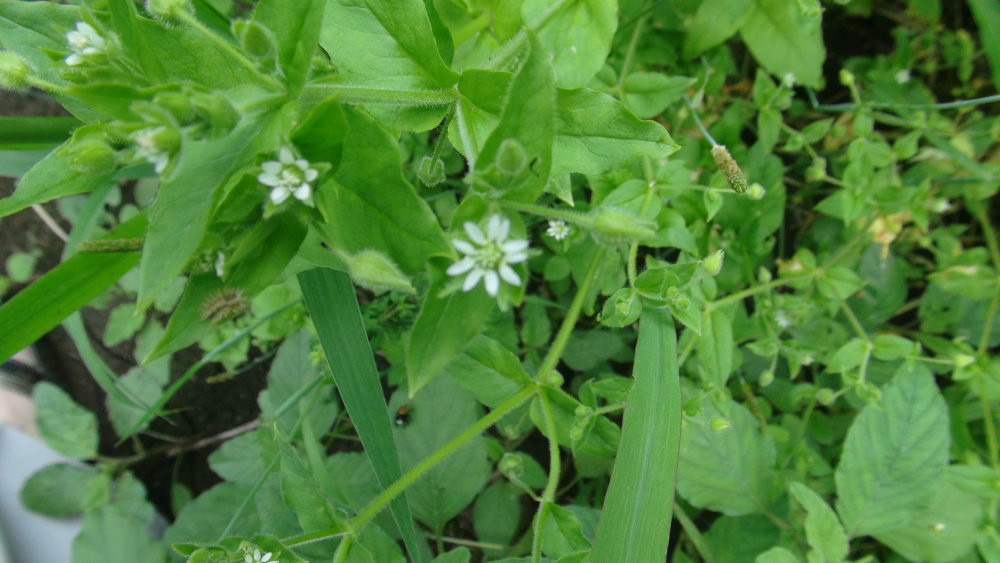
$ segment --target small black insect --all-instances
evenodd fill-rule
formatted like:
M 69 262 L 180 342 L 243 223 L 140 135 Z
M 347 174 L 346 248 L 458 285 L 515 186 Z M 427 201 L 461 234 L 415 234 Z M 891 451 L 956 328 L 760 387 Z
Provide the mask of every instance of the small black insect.
M 410 422 L 411 410 L 408 405 L 402 405 L 397 411 L 394 421 L 396 425 L 401 427 L 406 425 Z

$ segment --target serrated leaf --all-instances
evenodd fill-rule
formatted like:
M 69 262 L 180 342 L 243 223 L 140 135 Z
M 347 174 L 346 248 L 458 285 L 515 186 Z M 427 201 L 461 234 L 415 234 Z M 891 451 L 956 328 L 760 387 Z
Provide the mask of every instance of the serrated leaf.
M 78 515 L 82 512 L 84 501 L 90 484 L 98 474 L 97 470 L 91 467 L 59 463 L 44 467 L 31 475 L 24 483 L 20 491 L 20 498 L 25 507 L 37 513 L 56 518 L 64 518 Z
M 903 525 L 933 498 L 930 494 L 948 461 L 949 429 L 947 409 L 930 373 L 922 366 L 904 366 L 897 371 L 891 384 L 884 388 L 880 405 L 869 405 L 858 415 L 847 434 L 840 463 L 835 474 L 838 495 L 837 510 L 850 537 L 885 532 Z
M 775 485 L 776 474 L 773 466 L 776 454 L 773 440 L 761 434 L 757 420 L 744 406 L 726 399 L 720 408 L 714 400 L 704 400 L 697 415 L 686 419 L 686 425 L 681 434 L 680 460 L 678 469 L 677 490 L 692 505 L 735 516 L 759 512 L 766 508 L 779 491 Z M 730 428 L 714 432 L 711 423 L 715 418 L 723 418 L 733 424 Z
M 34 387 L 32 396 L 35 408 L 35 421 L 40 435 L 51 448 L 61 454 L 71 458 L 86 459 L 95 457 L 97 453 L 98 439 L 98 430 L 96 416 L 73 401 L 71 397 L 60 388 L 51 383 L 41 382 Z
M 844 561 L 849 551 L 848 539 L 835 513 L 823 499 L 811 489 L 800 483 L 794 482 L 790 486 L 790 491 L 796 499 L 807 511 L 805 527 L 807 541 L 814 552 L 820 555 L 822 561 L 834 563 Z

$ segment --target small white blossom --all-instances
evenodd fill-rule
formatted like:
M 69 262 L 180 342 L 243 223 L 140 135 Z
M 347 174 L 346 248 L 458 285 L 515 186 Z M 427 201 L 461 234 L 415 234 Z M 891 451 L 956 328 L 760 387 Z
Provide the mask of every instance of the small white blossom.
M 791 319 L 788 316 L 783 310 L 778 310 L 774 315 L 774 319 L 777 325 L 783 329 L 786 329 L 790 327 L 792 323 Z
M 558 241 L 565 239 L 570 233 L 570 228 L 563 220 L 548 220 L 548 228 L 545 230 L 547 235 Z
M 796 83 L 796 78 L 795 74 L 791 72 L 786 72 L 782 77 L 782 85 L 787 88 L 792 88 Z
M 943 198 L 936 198 L 931 200 L 929 206 L 932 211 L 936 213 L 945 213 L 951 210 L 951 204 L 947 199 Z
M 911 73 L 910 69 L 901 69 L 895 73 L 894 78 L 897 83 L 901 85 L 908 83 L 911 79 Z
M 244 559 L 244 563 L 280 563 L 280 560 L 271 560 L 272 552 L 263 553 L 258 549 L 254 549 L 253 553 L 245 555 Z
M 496 297 L 501 279 L 509 284 L 516 286 L 521 285 L 521 279 L 510 265 L 525 261 L 527 257 L 528 241 L 524 239 L 508 239 L 511 224 L 509 220 L 493 214 L 488 221 L 485 235 L 476 224 L 469 222 L 464 223 L 465 231 L 471 241 L 461 240 L 453 240 L 453 246 L 465 256 L 447 269 L 447 275 L 456 276 L 467 274 L 462 289 L 467 292 L 472 290 L 482 279 L 486 292 L 491 296 Z
M 262 171 L 257 178 L 260 183 L 273 188 L 270 193 L 270 200 L 276 205 L 281 204 L 291 195 L 303 202 L 308 202 L 312 194 L 311 184 L 318 176 L 318 171 L 310 167 L 310 163 L 304 159 L 296 159 L 289 147 L 282 147 L 278 152 L 279 161 L 265 161 L 261 166 Z
M 159 174 L 164 170 L 168 163 L 169 159 L 168 153 L 156 145 L 156 135 L 164 129 L 161 127 L 154 127 L 140 130 L 133 135 L 133 139 L 137 147 L 136 152 L 136 156 L 145 160 L 154 166 L 154 170 Z
M 938 522 L 933 525 L 933 530 L 938 533 L 942 533 L 943 532 L 947 529 L 947 525 L 946 524 L 942 522 Z
M 225 256 L 220 250 L 215 257 L 214 267 L 217 277 L 222 278 L 224 273 Z
M 104 53 L 106 49 L 106 42 L 104 38 L 100 36 L 96 30 L 86 22 L 77 22 L 76 29 L 66 33 L 66 40 L 73 52 L 64 59 L 65 64 L 72 66 L 83 64 L 88 56 L 100 54 Z

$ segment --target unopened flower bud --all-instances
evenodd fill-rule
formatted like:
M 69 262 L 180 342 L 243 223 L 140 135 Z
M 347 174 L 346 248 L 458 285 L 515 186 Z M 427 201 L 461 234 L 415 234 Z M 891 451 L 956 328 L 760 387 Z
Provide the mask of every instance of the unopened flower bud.
M 600 207 L 592 213 L 593 227 L 596 235 L 604 242 L 613 244 L 651 237 L 655 235 L 655 223 L 638 217 L 620 209 L 609 207 Z
M 564 382 L 564 378 L 559 372 L 555 370 L 551 370 L 546 376 L 545 380 L 547 385 L 553 387 L 558 388 L 562 386 Z
M 195 95 L 191 97 L 191 102 L 197 115 L 204 121 L 210 124 L 214 132 L 221 135 L 230 132 L 239 120 L 240 115 L 225 97 L 217 93 Z
M 710 421 L 709 425 L 712 432 L 721 432 L 729 429 L 733 427 L 733 425 L 731 421 L 725 418 L 719 417 L 713 417 Z
M 586 405 L 581 405 L 577 406 L 574 412 L 575 416 L 580 417 L 585 417 L 590 415 L 593 413 L 593 409 Z
M 263 24 L 255 20 L 237 20 L 232 25 L 233 34 L 245 51 L 255 58 L 263 58 L 268 56 L 275 51 L 275 40 L 273 34 L 270 29 Z
M 424 155 L 421 159 L 418 167 L 417 174 L 418 179 L 426 186 L 430 187 L 443 182 L 446 178 L 444 163 L 441 159 L 428 155 Z
M 584 432 L 584 428 L 577 426 L 573 426 L 568 432 L 568 436 L 572 442 L 576 442 L 583 438 Z
M 831 405 L 836 400 L 836 396 L 835 392 L 831 389 L 827 388 L 822 388 L 817 391 L 816 396 L 816 400 L 820 403 L 827 406 Z
M 347 259 L 350 275 L 356 284 L 374 291 L 387 290 L 397 290 L 409 293 L 416 293 L 408 277 L 402 273 L 392 260 L 378 251 L 368 249 L 352 256 Z
M 679 311 L 683 311 L 687 310 L 690 305 L 690 299 L 684 296 L 680 296 L 673 302 L 673 306 Z
M 94 174 L 106 171 L 115 166 L 115 153 L 107 144 L 99 140 L 91 138 L 78 141 L 73 143 L 67 147 L 67 152 L 71 155 L 70 166 L 75 170 L 83 173 Z
M 724 256 L 724 249 L 719 249 L 702 260 L 702 266 L 705 272 L 713 276 L 719 275 L 723 266 Z
M 770 282 L 773 278 L 772 273 L 766 268 L 762 266 L 758 271 L 758 281 L 761 283 L 766 283 Z
M 187 122 L 190 118 L 192 109 L 189 97 L 178 92 L 164 92 L 154 96 L 153 103 L 170 112 L 179 123 Z
M 759 183 L 755 182 L 750 185 L 745 195 L 748 199 L 756 201 L 762 199 L 766 194 L 766 189 Z
M 860 398 L 870 403 L 877 402 L 881 397 L 881 390 L 875 385 L 868 381 L 864 381 L 855 388 L 855 391 Z
M 970 365 L 975 362 L 975 357 L 970 355 L 962 354 L 958 354 L 953 357 L 953 362 L 956 367 L 961 368 Z
M 502 174 L 513 177 L 521 174 L 527 165 L 528 158 L 524 148 L 516 139 L 510 138 L 503 140 L 499 146 L 496 158 L 496 166 L 498 171 Z
M 6 88 L 10 89 L 19 88 L 27 85 L 27 81 L 29 73 L 29 69 L 26 63 L 16 54 L 4 51 L 0 53 L 0 88 Z
M 774 380 L 775 374 L 773 370 L 765 370 L 760 376 L 758 382 L 761 387 L 766 387 L 771 384 Z
M 188 10 L 190 6 L 189 0 L 146 0 L 146 7 L 147 11 L 154 15 L 165 17 L 173 17 L 178 15 L 183 12 Z
M 747 191 L 748 187 L 748 181 L 746 175 L 724 145 L 715 145 L 711 150 L 712 156 L 718 168 L 722 171 L 725 176 L 727 181 L 733 190 L 741 194 Z
M 506 476 L 516 478 L 521 476 L 524 472 L 524 462 L 519 454 L 512 454 L 508 453 L 503 456 L 498 465 L 499 471 Z
M 855 83 L 855 78 L 853 74 L 849 70 L 845 69 L 841 69 L 839 74 L 839 78 L 842 85 L 850 87 Z

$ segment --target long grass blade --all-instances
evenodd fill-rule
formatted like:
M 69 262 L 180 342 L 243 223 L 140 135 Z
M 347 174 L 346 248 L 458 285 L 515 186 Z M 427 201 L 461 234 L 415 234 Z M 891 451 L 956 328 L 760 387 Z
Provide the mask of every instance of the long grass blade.
M 100 294 L 137 264 L 140 257 L 139 253 L 79 253 L 67 259 L 20 292 L 0 308 L 0 362 L 7 360 L 15 353 L 37 340 L 69 316 Z M 114 229 L 104 238 L 125 238 L 141 236 L 145 230 L 146 222 L 144 214 L 139 214 Z
M 619 448 L 600 520 L 591 560 L 596 563 L 627 561 L 664 561 L 670 529 L 680 439 L 681 402 L 676 349 L 676 335 L 669 312 L 648 308 L 642 315 L 633 371 L 634 385 L 628 396 Z
M 346 273 L 326 268 L 319 268 L 299 273 L 298 277 L 305 302 L 311 316 L 343 402 L 373 467 L 381 487 L 385 489 L 400 478 L 401 473 L 398 455 L 392 435 L 390 418 L 351 279 Z M 420 560 L 415 527 L 405 496 L 399 494 L 389 506 L 411 558 Z

